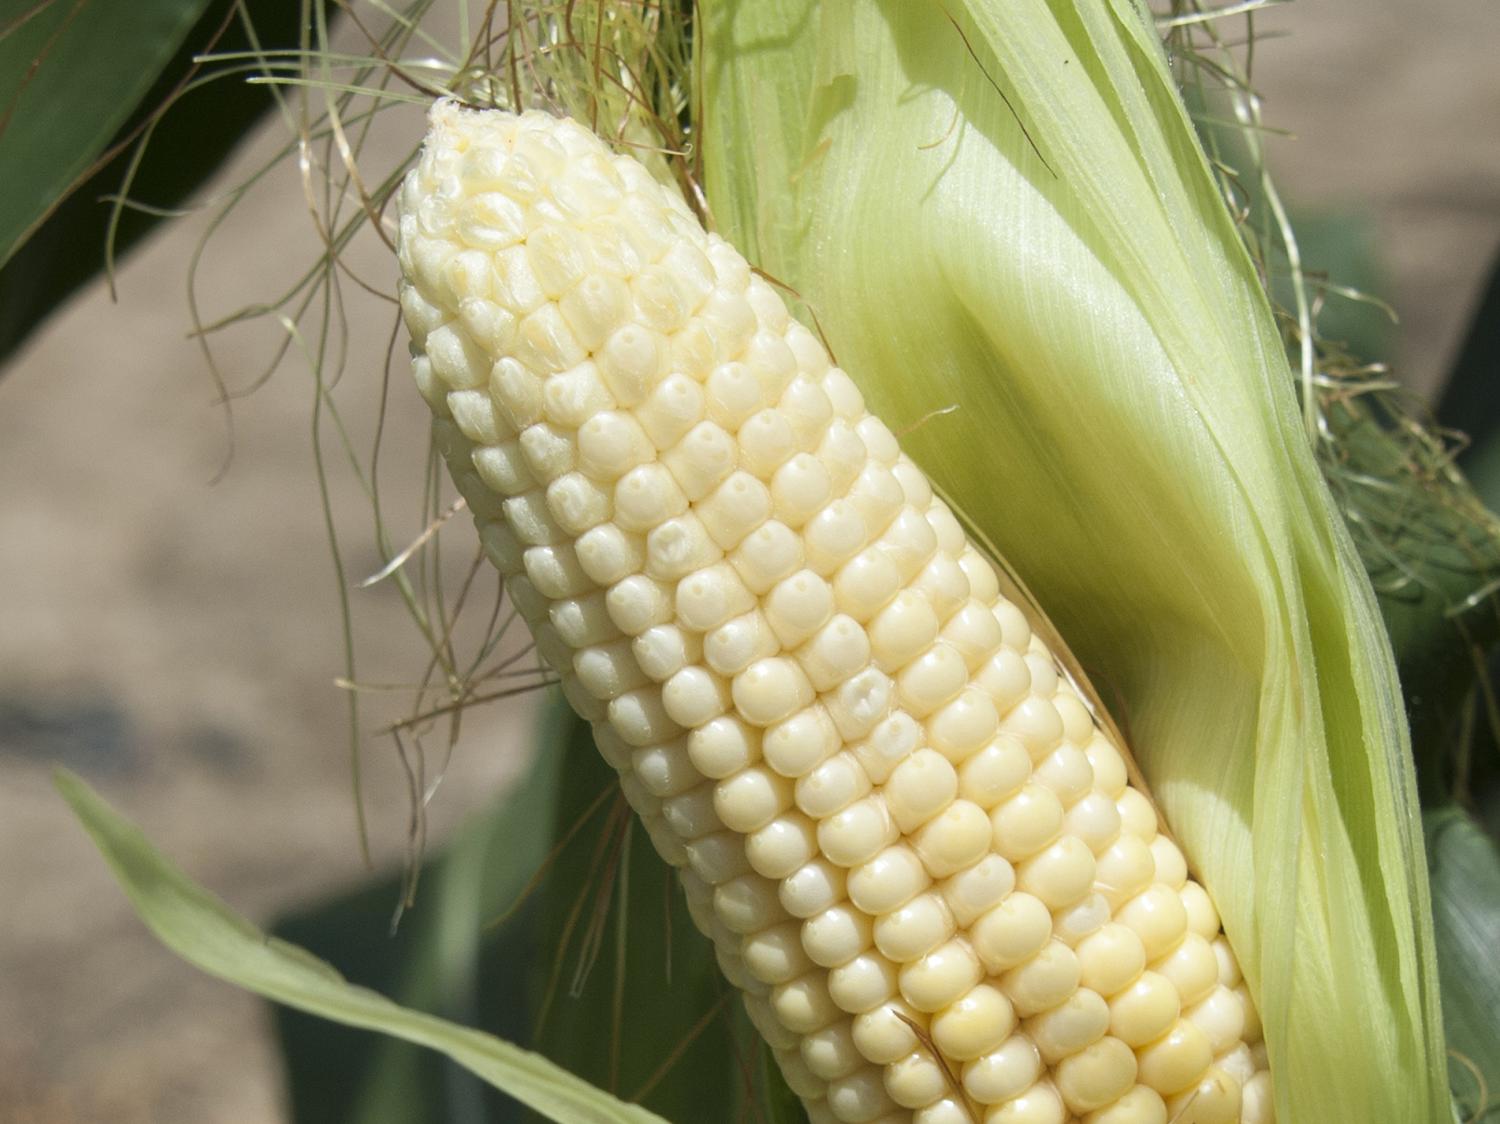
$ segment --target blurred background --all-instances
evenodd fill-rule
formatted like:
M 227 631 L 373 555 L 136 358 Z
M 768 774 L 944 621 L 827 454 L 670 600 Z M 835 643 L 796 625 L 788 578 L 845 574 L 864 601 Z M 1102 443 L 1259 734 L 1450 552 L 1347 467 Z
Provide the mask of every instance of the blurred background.
M 361 863 L 352 793 L 338 590 L 317 485 L 311 437 L 314 382 L 296 352 L 226 415 L 190 327 L 185 266 L 207 228 L 203 215 L 168 223 L 123 262 L 115 300 L 101 279 L 86 286 L 0 369 L 0 879 L 0 1124 L 179 1122 L 253 1124 L 286 1120 L 284 1080 L 268 1009 L 257 1000 L 198 974 L 159 947 L 140 924 L 49 782 L 55 765 L 77 770 L 197 879 L 263 925 L 401 867 L 407 854 L 410 804 L 406 772 L 381 727 L 380 698 L 360 742 L 373 871 Z M 1364 326 L 1416 394 L 1435 395 L 1462 341 L 1500 238 L 1500 5 L 1475 0 L 1301 0 L 1261 16 L 1253 69 L 1269 124 L 1292 135 L 1270 139 L 1273 171 L 1303 227 L 1309 266 L 1389 301 L 1400 313 L 1399 327 Z M 313 238 L 291 163 L 247 199 L 210 245 L 196 288 L 207 319 L 278 290 Z M 434 842 L 498 793 L 526 766 L 535 695 L 471 710 L 429 815 Z M 353 591 L 363 683 L 402 683 L 421 673 L 424 653 L 390 583 Z M 397 542 L 421 531 L 423 405 L 408 391 L 398 345 L 384 482 Z M 380 379 L 391 337 L 391 307 L 350 287 L 345 396 L 351 430 L 371 431 Z M 367 504 L 347 474 L 333 474 L 331 508 L 352 583 L 380 568 Z M 279 333 L 265 324 L 220 336 L 215 350 L 225 384 L 246 391 L 270 359 Z M 268 119 L 200 195 L 206 199 L 239 182 L 286 141 L 283 124 Z M 377 244 L 355 248 L 351 262 L 374 282 L 393 285 L 394 268 Z M 391 114 L 386 145 L 397 154 L 421 132 L 421 111 Z M 386 930 L 374 927 L 360 939 L 379 945 Z

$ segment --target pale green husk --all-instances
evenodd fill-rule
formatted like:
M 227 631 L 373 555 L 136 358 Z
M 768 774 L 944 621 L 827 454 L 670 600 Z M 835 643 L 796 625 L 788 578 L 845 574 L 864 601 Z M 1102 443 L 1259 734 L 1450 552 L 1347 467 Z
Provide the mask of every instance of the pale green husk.
M 1373 595 L 1311 454 L 1269 304 L 1200 149 L 1147 13 L 1127 1 L 947 3 L 770 2 L 701 4 L 700 116 L 707 195 L 720 231 L 803 297 L 844 365 L 905 443 L 1032 588 L 1116 712 L 1159 802 L 1218 904 L 1265 1021 L 1280 1121 L 1435 1121 L 1449 1116 L 1425 865 L 1399 687 Z

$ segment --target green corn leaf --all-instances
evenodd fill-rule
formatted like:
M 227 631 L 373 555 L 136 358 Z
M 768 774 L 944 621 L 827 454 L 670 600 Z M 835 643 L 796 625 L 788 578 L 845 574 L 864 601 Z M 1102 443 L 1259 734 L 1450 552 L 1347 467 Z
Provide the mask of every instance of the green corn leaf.
M 805 299 L 839 358 L 911 451 L 1031 587 L 1115 711 L 1166 815 L 1215 899 L 1260 1005 L 1283 1123 L 1448 1119 L 1446 1072 L 1421 828 L 1395 669 L 1370 584 L 1312 457 L 1307 425 L 1265 296 L 1200 150 L 1145 11 L 1123 0 L 877 3 L 775 1 L 761 4 L 701 3 L 703 155 L 708 198 L 721 231 Z
M 55 783 L 97 845 L 143 921 L 168 948 L 203 971 L 262 996 L 339 1023 L 376 1031 L 437 1050 L 548 1118 L 567 1124 L 662 1124 L 662 1118 L 644 1108 L 622 1102 L 544 1058 L 495 1037 L 401 1006 L 370 990 L 347 983 L 332 967 L 296 946 L 268 937 L 169 864 L 133 825 L 117 814 L 76 775 L 60 770 Z

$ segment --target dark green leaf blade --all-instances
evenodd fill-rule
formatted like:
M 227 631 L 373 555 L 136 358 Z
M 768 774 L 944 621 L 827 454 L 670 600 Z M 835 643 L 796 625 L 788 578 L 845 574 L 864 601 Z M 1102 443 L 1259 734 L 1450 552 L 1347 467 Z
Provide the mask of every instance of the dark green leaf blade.
M 95 841 L 144 922 L 167 947 L 202 970 L 264 996 L 344 1024 L 377 1031 L 436 1049 L 547 1117 L 572 1124 L 662 1124 L 661 1118 L 638 1106 L 625 1104 L 539 1056 L 492 1036 L 399 1006 L 374 991 L 348 984 L 331 966 L 293 945 L 266 936 L 167 862 L 134 826 L 116 813 L 75 774 L 59 771 L 55 783 Z

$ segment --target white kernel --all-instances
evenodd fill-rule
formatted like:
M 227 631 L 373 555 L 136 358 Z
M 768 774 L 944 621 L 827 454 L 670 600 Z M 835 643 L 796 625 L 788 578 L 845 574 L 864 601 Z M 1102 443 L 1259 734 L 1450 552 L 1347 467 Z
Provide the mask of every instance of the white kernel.
M 689 667 L 676 672 L 662 687 L 662 701 L 667 713 L 672 720 L 687 729 L 698 727 L 718 717 L 727 710 L 730 702 L 728 685 L 722 678 L 703 668 Z
M 784 657 L 774 657 L 757 661 L 734 677 L 732 688 L 734 703 L 739 713 L 747 722 L 764 727 L 785 719 L 808 705 L 813 700 L 813 691 L 805 675 L 795 661 Z
M 1167 1103 L 1168 1108 L 1180 1120 L 1198 1124 L 1243 1124 L 1243 1091 L 1239 1082 L 1218 1066 L 1212 1068 L 1192 1087 L 1170 1098 Z
M 795 799 L 798 807 L 814 819 L 821 819 L 842 809 L 868 793 L 872 787 L 867 774 L 851 754 L 839 753 L 816 765 L 796 780 Z
M 610 702 L 608 708 L 609 720 L 619 734 L 631 745 L 650 746 L 680 736 L 684 731 L 670 720 L 660 702 L 660 692 L 654 686 L 628 692 Z
M 747 418 L 738 431 L 741 459 L 745 467 L 761 479 L 767 479 L 797 451 L 795 435 L 787 418 L 777 410 L 764 409 Z
M 832 405 L 818 381 L 800 375 L 789 384 L 777 404 L 777 408 L 791 425 L 796 445 L 801 449 L 809 451 L 817 446 L 833 415 Z
M 1179 896 L 1171 888 L 1161 884 L 1154 884 L 1121 906 L 1116 919 L 1134 930 L 1142 940 L 1148 958 L 1153 960 L 1175 947 L 1186 931 L 1187 918 Z
M 971 599 L 955 613 L 944 626 L 941 634 L 944 640 L 955 647 L 963 657 L 970 671 L 977 671 L 1001 646 L 1001 635 L 999 626 L 990 610 L 977 601 Z
M 546 489 L 547 504 L 554 518 L 565 531 L 575 535 L 580 535 L 609 519 L 612 509 L 610 492 L 589 477 L 579 472 L 569 472 L 552 481 Z
M 1003 714 L 1009 711 L 1026 696 L 1031 687 L 1030 671 L 1022 657 L 1007 647 L 1000 650 L 981 666 L 974 678 L 975 685 L 986 691 L 994 701 L 999 712 Z
M 612 523 L 602 523 L 582 533 L 577 542 L 576 549 L 580 566 L 593 581 L 601 585 L 613 585 L 634 574 L 643 565 L 645 557 L 644 542 L 637 536 L 628 534 Z M 570 475 L 553 484 L 554 489 L 560 483 L 575 478 Z
M 667 520 L 648 532 L 646 536 L 646 573 L 656 579 L 666 581 L 677 580 L 718 560 L 723 554 L 710 538 L 701 520 L 692 511 L 675 518 Z
M 688 791 L 702 780 L 701 776 L 693 767 L 683 741 L 680 739 L 638 749 L 632 756 L 633 771 L 646 790 L 659 797 L 665 797 Z
M 964 687 L 953 700 L 943 705 L 928 717 L 925 726 L 929 744 L 957 765 L 961 765 L 992 741 L 999 727 L 999 714 L 990 696 L 979 687 Z M 913 671 L 910 665 L 903 675 Z
M 696 506 L 695 510 L 709 534 L 722 549 L 730 550 L 739 545 L 747 535 L 765 522 L 771 515 L 772 503 L 769 491 L 761 481 L 745 471 L 735 471 L 709 495 Z
M 794 528 L 799 528 L 828 503 L 833 494 L 832 481 L 827 468 L 814 456 L 808 453 L 798 453 L 776 470 L 770 481 L 770 489 L 776 518 Z
M 931 1018 L 931 1034 L 934 1042 L 946 1057 L 962 1062 L 972 1061 L 999 1048 L 1010 1036 L 1016 1025 L 1014 1011 L 1008 999 L 995 987 L 981 982 Z
M 1036 782 L 1051 788 L 1065 807 L 1070 807 L 1090 791 L 1094 780 L 1092 767 L 1083 751 L 1072 745 L 1065 743 L 1040 760 L 1033 775 Z
M 486 390 L 477 389 L 451 391 L 447 396 L 447 405 L 455 423 L 466 438 L 478 445 L 496 445 L 503 439 L 502 430 L 509 430 L 509 426 L 497 417 L 493 403 Z
M 866 861 L 850 869 L 847 882 L 850 899 L 860 909 L 872 915 L 883 915 L 907 903 L 930 885 L 930 878 L 916 854 L 906 845 L 898 844 L 882 850 Z
M 722 675 L 733 676 L 746 669 L 752 662 L 775 654 L 779 649 L 774 634 L 762 613 L 758 609 L 726 622 L 706 635 L 704 639 L 704 657 L 709 666 Z
M 1088 1114 L 1084 1119 L 1086 1124 L 1168 1124 L 1168 1113 L 1160 1094 L 1146 1086 L 1136 1085 L 1109 1106 Z
M 845 895 L 846 877 L 844 869 L 819 856 L 786 875 L 780 885 L 779 896 L 783 907 L 795 917 L 809 918 L 843 901 Z
M 676 590 L 676 615 L 683 625 L 697 632 L 706 634 L 755 607 L 755 599 L 730 565 L 722 562 L 682 578 Z
M 629 313 L 630 297 L 628 287 L 617 277 L 601 272 L 585 277 L 559 300 L 559 310 L 581 345 L 591 352 L 598 351 L 614 331 L 623 325 Z
M 840 685 L 825 698 L 825 704 L 836 727 L 847 742 L 863 738 L 873 731 L 878 723 L 889 717 L 894 706 L 894 688 L 890 678 L 874 667 L 867 667 Z
M 953 766 L 941 755 L 930 749 L 920 749 L 896 766 L 885 785 L 885 797 L 892 816 L 902 832 L 907 835 L 936 815 L 953 800 L 957 792 L 958 778 Z
M 1032 896 L 1021 892 L 1012 892 L 999 904 L 979 917 L 970 927 L 969 934 L 976 951 L 988 971 L 995 974 L 1025 962 L 1047 946 L 1052 928 L 1052 919 L 1044 903 Z
M 896 1107 L 885 1090 L 880 1069 L 866 1067 L 848 1076 L 828 1083 L 828 1104 L 834 1115 L 845 1124 L 879 1124 L 887 1112 Z
M 842 1013 L 829 996 L 826 984 L 826 972 L 815 970 L 789 983 L 778 986 L 771 992 L 771 1005 L 780 1023 L 796 1034 L 810 1034 L 842 1018 Z
M 1039 637 L 1034 635 L 1031 640 L 1029 648 L 1022 656 L 1031 672 L 1033 687 L 1033 694 L 1051 701 L 1059 694 L 1060 674 L 1054 658 L 1046 649 Z
M 546 505 L 544 493 L 536 489 L 526 494 L 505 500 L 503 506 L 505 517 L 519 541 L 530 546 L 559 544 L 567 541 L 569 537 L 552 517 Z
M 844 499 L 835 499 L 813 516 L 803 527 L 807 565 L 823 576 L 831 575 L 867 545 L 865 525 L 855 506 Z
M 851 1022 L 852 1034 L 856 1047 L 867 1060 L 876 1065 L 888 1065 L 907 1055 L 920 1044 L 913 1026 L 925 1030 L 927 1018 L 898 997 L 892 997 L 883 1003 L 858 1014 Z
M 879 795 L 869 795 L 817 824 L 818 848 L 831 860 L 846 867 L 852 867 L 871 858 L 884 847 L 895 841 L 899 832 L 886 807 L 885 802 Z
M 890 604 L 873 617 L 868 626 L 872 655 L 882 669 L 888 672 L 896 671 L 930 648 L 939 631 L 938 621 L 930 605 L 918 595 L 909 591 L 900 591 Z
M 735 717 L 727 715 L 716 719 L 692 731 L 688 737 L 688 753 L 696 769 L 704 775 L 713 778 L 729 777 L 761 759 L 761 735 L 759 730 L 746 724 Z
M 852 426 L 841 418 L 836 418 L 829 426 L 816 451 L 817 458 L 826 469 L 831 482 L 832 494 L 840 497 L 847 491 L 868 459 L 865 446 Z
M 911 588 L 929 599 L 940 621 L 946 621 L 972 597 L 967 577 L 961 569 L 949 556 L 938 553 L 911 583 Z
M 511 428 L 518 432 L 538 422 L 544 416 L 541 380 L 514 358 L 507 356 L 494 363 L 490 373 L 489 388 L 492 399 L 498 411 Z M 435 362 L 434 371 L 442 373 Z
M 790 982 L 805 972 L 812 964 L 801 944 L 798 926 L 795 922 L 786 922 L 744 936 L 741 947 L 741 955 L 749 971 L 762 982 L 775 985 Z
M 1176 989 L 1184 1006 L 1195 1004 L 1213 992 L 1218 985 L 1219 969 L 1218 961 L 1209 942 L 1197 933 L 1188 932 L 1177 946 L 1152 964 L 1152 970 L 1169 980 Z
M 1079 969 L 1077 956 L 1066 946 L 1054 939 L 1029 960 L 1006 972 L 1000 983 L 1020 1016 L 1026 1017 L 1054 1007 L 1068 997 L 1078 987 Z
M 801 567 L 803 558 L 800 539 L 794 531 L 779 521 L 773 519 L 764 523 L 748 535 L 730 555 L 730 560 L 748 587 L 759 595 L 763 595 L 776 583 Z
M 653 265 L 645 268 L 633 281 L 632 289 L 637 314 L 642 323 L 655 331 L 670 335 L 685 324 L 688 313 L 683 295 L 673 282 L 670 272 L 660 266 Z
M 525 237 L 527 226 L 523 210 L 517 202 L 498 192 L 482 192 L 467 199 L 459 208 L 458 227 L 460 237 L 467 243 L 485 250 L 496 251 L 511 247 Z
M 661 373 L 664 350 L 660 336 L 643 327 L 629 323 L 613 332 L 597 354 L 597 361 L 601 375 L 615 400 L 625 407 L 637 406 L 654 388 Z
M 657 625 L 647 629 L 632 641 L 632 649 L 645 675 L 658 682 L 663 682 L 688 665 L 696 662 L 701 656 L 701 643 L 698 637 L 673 625 Z
M 743 352 L 743 360 L 760 386 L 761 394 L 766 402 L 777 401 L 798 373 L 795 356 L 779 333 L 780 329 L 765 330 L 764 325 L 762 330 L 753 334 Z
M 833 616 L 797 653 L 796 657 L 817 691 L 829 691 L 851 678 L 868 664 L 870 659 L 870 647 L 866 632 L 853 618 L 841 613 Z
M 1013 1034 L 996 1048 L 965 1064 L 962 1070 L 962 1083 L 969 1096 L 984 1104 L 997 1104 L 1021 1095 L 1036 1082 L 1042 1071 L 1041 1061 L 1034 1045 L 1022 1034 Z
M 739 361 L 719 365 L 712 369 L 704 383 L 705 401 L 708 418 L 731 433 L 737 431 L 750 416 L 766 406 L 760 383 L 747 365 Z
M 1054 936 L 1075 949 L 1085 938 L 1100 930 L 1111 919 L 1110 905 L 1104 897 L 1096 892 L 1087 892 L 1075 902 L 1056 911 L 1054 915 Z
M 1051 790 L 1035 784 L 1027 784 L 1016 794 L 993 809 L 991 816 L 995 848 L 1003 856 L 1013 862 L 1026 858 L 1044 848 L 1057 837 L 1062 827 L 1064 814 L 1060 802 Z
M 705 783 L 663 801 L 661 810 L 663 818 L 674 833 L 683 841 L 690 841 L 725 828 L 713 809 L 713 785 Z M 770 889 L 771 901 L 775 902 L 774 885 Z M 776 911 L 779 916 L 782 912 L 777 904 Z
M 1220 919 L 1216 909 L 1204 888 L 1196 882 L 1185 882 L 1178 891 L 1188 916 L 1188 926 L 1190 931 L 1210 940 L 1216 936 L 1220 929 Z M 1158 866 L 1158 880 L 1170 882 L 1162 877 Z M 1158 836 L 1158 841 L 1166 838 Z M 1153 840 L 1153 853 L 1155 848 Z
M 610 644 L 581 649 L 572 657 L 572 666 L 580 681 L 588 692 L 597 698 L 605 700 L 611 699 L 643 685 L 647 681 L 635 660 L 627 641 L 617 641 Z
M 842 566 L 834 577 L 833 586 L 839 609 L 860 622 L 868 621 L 895 598 L 901 586 L 901 575 L 889 558 L 876 547 L 868 547 Z
M 639 423 L 629 412 L 605 411 L 586 419 L 578 429 L 579 464 L 583 471 L 601 481 L 614 481 L 629 471 L 654 459 L 655 449 Z
M 799 1047 L 802 1059 L 812 1073 L 825 1080 L 831 1080 L 848 1075 L 866 1063 L 854 1043 L 851 1022 L 845 1019 L 833 1023 L 802 1038 Z
M 525 316 L 518 325 L 514 347 L 514 356 L 522 363 L 540 375 L 555 375 L 583 363 L 588 357 L 588 353 L 576 339 L 555 305 L 547 303 Z
M 878 722 L 871 730 L 867 739 L 854 747 L 855 754 L 874 783 L 884 783 L 896 767 L 920 746 L 923 732 L 921 726 L 903 712 L 897 711 Z
M 1075 837 L 1065 835 L 1037 854 L 1018 864 L 1016 870 L 1018 887 L 1042 900 L 1051 910 L 1058 910 L 1075 903 L 1089 893 L 1095 874 L 1094 857 L 1085 845 Z
M 936 878 L 946 877 L 970 866 L 989 852 L 992 834 L 991 823 L 982 808 L 962 799 L 954 801 L 923 825 L 913 836 L 913 845 L 929 872 Z
M 712 292 L 698 311 L 698 317 L 716 340 L 716 352 L 726 358 L 738 358 L 756 328 L 754 314 L 745 298 L 719 287 Z
M 1110 1019 L 1109 1008 L 1101 996 L 1087 988 L 1079 988 L 1058 1005 L 1026 1021 L 1026 1032 L 1036 1046 L 1044 1061 L 1051 1065 L 1099 1040 L 1105 1035 Z
M 683 514 L 688 508 L 688 499 L 666 466 L 660 463 L 651 463 L 638 466 L 621 477 L 615 488 L 615 521 L 625 530 L 635 532 L 648 532 L 666 520 Z
M 765 596 L 763 608 L 766 618 L 783 646 L 790 648 L 798 646 L 826 623 L 833 614 L 833 594 L 828 584 L 811 571 L 802 570 L 781 581 Z
M 1101 735 L 1096 735 L 1084 749 L 1094 771 L 1096 789 L 1116 800 L 1125 790 L 1128 782 L 1125 765 L 1118 751 Z
M 1138 1049 L 1139 1080 L 1166 1096 L 1183 1091 L 1200 1081 L 1207 1071 L 1213 1058 L 1207 1037 L 1196 1026 L 1184 1019 L 1178 1019 L 1163 1036 Z
M 1068 810 L 1065 820 L 1065 831 L 1078 838 L 1096 854 L 1102 852 L 1118 838 L 1120 830 L 1120 817 L 1113 801 L 1099 791 L 1093 791 L 1084 796 Z
M 1149 842 L 1156 868 L 1155 880 L 1165 884 L 1178 891 L 1184 890 L 1187 880 L 1186 861 L 1180 850 L 1172 840 L 1163 835 L 1158 835 Z
M 879 951 L 893 962 L 904 963 L 914 962 L 927 955 L 954 936 L 957 927 L 941 896 L 924 892 L 886 913 L 877 920 L 874 929 L 874 940 Z
M 472 452 L 472 460 L 476 470 L 487 487 L 501 495 L 512 496 L 523 493 L 536 485 L 536 481 L 527 464 L 518 440 L 513 439 L 498 445 L 476 448 Z
M 714 789 L 714 806 L 719 817 L 730 829 L 747 834 L 759 830 L 791 806 L 791 786 L 789 782 L 764 766 L 751 766 L 731 777 L 719 781 Z
M 945 901 L 958 923 L 966 928 L 984 913 L 998 905 L 1013 891 L 1015 882 L 1013 869 L 1004 858 L 996 854 L 988 854 L 972 866 L 951 876 L 942 883 L 941 890 Z
M 909 505 L 919 510 L 925 510 L 933 500 L 931 487 L 922 471 L 908 458 L 902 454 L 891 468 L 901 486 Z
M 1117 909 L 1150 884 L 1154 876 L 1154 860 L 1147 845 L 1135 835 L 1122 834 L 1096 858 L 1095 888 Z
M 867 541 L 876 539 L 883 533 L 904 503 L 904 494 L 891 469 L 872 460 L 864 466 L 848 492 L 847 498 L 864 522 Z
M 605 603 L 610 617 L 621 631 L 629 636 L 637 636 L 650 627 L 670 622 L 673 614 L 672 590 L 667 586 L 643 575 L 635 574 L 622 580 L 610 588 L 605 595 Z
M 1245 1026 L 1244 1010 L 1241 1000 L 1229 989 L 1217 984 L 1209 994 L 1184 1011 L 1184 1017 L 1202 1031 L 1208 1040 L 1211 1050 L 1216 1056 L 1228 1051 L 1240 1042 Z
M 569 433 L 544 422 L 529 426 L 520 432 L 518 438 L 523 454 L 534 477 L 540 481 L 549 482 L 576 468 L 577 454 L 576 442 Z
M 636 412 L 636 417 L 656 449 L 662 450 L 674 447 L 705 415 L 705 403 L 702 387 L 687 375 L 672 373 L 663 378 Z
M 876 1008 L 897 994 L 897 971 L 895 965 L 876 952 L 869 951 L 828 972 L 828 985 L 830 996 L 839 1008 L 851 1014 L 861 1014 Z
M 824 967 L 832 968 L 848 962 L 871 946 L 871 921 L 868 915 L 845 902 L 822 911 L 803 922 L 801 932 L 802 946 L 812 962 Z
M 1055 1077 L 1058 1090 L 1069 1109 L 1075 1113 L 1083 1113 L 1110 1105 L 1129 1092 L 1135 1081 L 1137 1070 L 1136 1058 L 1128 1046 L 1118 1039 L 1104 1037 L 1059 1063 Z
M 773 1050 L 795 1048 L 801 1036 L 786 1027 L 779 1019 L 771 998 L 775 990 L 763 997 L 746 992 L 744 996 L 744 1006 L 751 1023 Z
M 1180 1001 L 1175 989 L 1164 977 L 1147 970 L 1126 988 L 1109 999 L 1111 1013 L 1110 1034 L 1137 1048 L 1156 1039 L 1173 1025 L 1180 1012 Z
M 884 1076 L 886 1091 L 896 1103 L 908 1109 L 919 1109 L 939 1099 L 948 1091 L 948 1079 L 945 1070 L 927 1050 L 921 1049 L 887 1067 Z
M 1057 748 L 1062 736 L 1061 719 L 1049 699 L 1033 695 L 1023 700 L 1009 711 L 1002 719 L 1001 730 L 1019 739 L 1036 761 Z
M 778 816 L 769 823 L 748 836 L 745 843 L 746 855 L 753 868 L 767 878 L 778 879 L 784 878 L 806 864 L 816 854 L 817 842 L 814 823 L 797 811 L 792 809 Z

